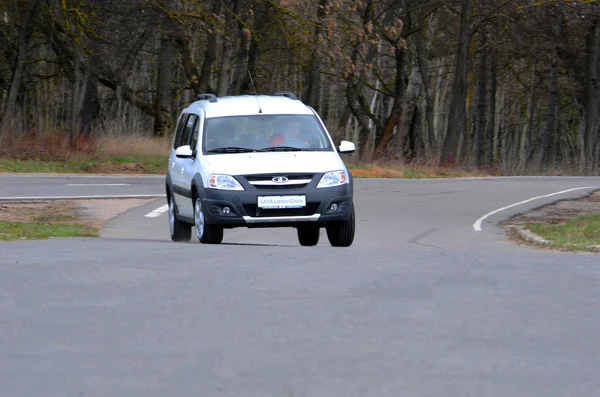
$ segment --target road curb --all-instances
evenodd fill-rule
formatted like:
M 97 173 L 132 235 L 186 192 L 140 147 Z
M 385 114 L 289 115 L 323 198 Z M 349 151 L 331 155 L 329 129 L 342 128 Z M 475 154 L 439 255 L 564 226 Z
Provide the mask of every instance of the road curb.
M 515 225 L 511 227 L 521 238 L 529 242 L 540 245 L 548 246 L 552 244 L 551 240 L 547 240 L 536 234 L 526 229 L 522 226 Z
M 537 245 L 549 247 L 553 245 L 554 242 L 543 238 L 535 233 L 531 231 L 526 229 L 522 226 L 518 225 L 512 225 L 512 230 L 516 232 L 518 236 L 524 240 Z M 596 252 L 600 252 L 600 245 L 585 245 L 567 244 L 563 247 L 568 248 L 582 249 L 584 250 Z

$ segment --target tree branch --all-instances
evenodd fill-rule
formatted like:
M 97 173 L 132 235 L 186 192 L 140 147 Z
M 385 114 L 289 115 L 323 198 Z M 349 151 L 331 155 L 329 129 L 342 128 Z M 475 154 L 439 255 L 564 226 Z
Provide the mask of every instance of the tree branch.
M 132 89 L 128 86 L 123 84 L 119 87 L 119 85 L 114 81 L 104 76 L 101 76 L 98 81 L 103 85 L 115 91 L 120 88 L 122 98 L 126 100 L 138 108 L 146 114 L 152 117 L 156 117 L 156 111 L 154 106 L 150 103 L 145 101 L 138 97 Z
M 175 43 L 179 52 L 181 56 L 182 61 L 182 65 L 190 86 L 197 94 L 199 86 L 200 78 L 200 74 L 197 66 L 193 60 L 189 46 L 189 40 L 182 35 L 175 39 Z

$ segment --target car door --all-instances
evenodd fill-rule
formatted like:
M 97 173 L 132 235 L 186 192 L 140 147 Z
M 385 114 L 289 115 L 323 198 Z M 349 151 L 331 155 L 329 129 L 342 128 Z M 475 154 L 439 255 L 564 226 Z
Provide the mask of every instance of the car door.
M 186 188 L 191 190 L 193 179 L 200 170 L 201 166 L 200 165 L 202 157 L 201 148 L 201 144 L 199 144 L 201 131 L 204 120 L 203 115 L 192 115 L 186 124 L 191 126 L 191 131 L 189 143 L 191 149 L 194 154 L 193 157 L 186 159 L 181 159 L 184 166 L 181 168 L 183 169 L 182 180 Z M 193 199 L 190 194 L 190 206 L 185 208 L 186 214 L 193 218 L 193 205 L 194 207 Z M 192 116 L 194 120 L 192 125 Z
M 193 216 L 191 193 L 191 180 L 188 180 L 189 168 L 193 166 L 194 160 L 191 158 L 179 158 L 174 156 L 172 163 L 173 164 L 172 181 L 174 188 L 174 194 L 179 212 L 183 215 L 189 217 Z M 189 114 L 183 122 L 183 127 L 180 140 L 177 147 L 188 145 L 191 143 L 193 129 L 197 120 L 197 116 L 193 114 Z
M 178 207 L 181 201 L 181 196 L 178 188 L 181 186 L 181 180 L 182 170 L 177 157 L 176 156 L 176 149 L 181 146 L 181 140 L 184 128 L 188 117 L 188 113 L 182 113 L 178 119 L 175 131 L 168 168 L 168 172 L 171 184 L 171 189 L 174 200 Z

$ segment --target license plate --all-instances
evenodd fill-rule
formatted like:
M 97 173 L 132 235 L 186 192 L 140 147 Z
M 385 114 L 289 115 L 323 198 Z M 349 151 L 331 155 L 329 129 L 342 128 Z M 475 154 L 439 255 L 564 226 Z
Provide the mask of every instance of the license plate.
M 296 196 L 259 196 L 257 204 L 259 208 L 268 209 L 302 208 L 306 205 L 306 196 L 302 195 Z

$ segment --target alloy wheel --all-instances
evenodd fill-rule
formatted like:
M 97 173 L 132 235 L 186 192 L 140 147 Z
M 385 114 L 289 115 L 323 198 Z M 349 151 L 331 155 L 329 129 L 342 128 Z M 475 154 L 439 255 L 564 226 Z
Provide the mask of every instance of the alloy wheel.
M 175 221 L 174 204 L 173 199 L 170 199 L 169 202 L 169 223 L 170 233 L 172 236 L 175 232 L 174 230 L 175 228 Z
M 195 204 L 194 216 L 195 220 L 195 228 L 198 239 L 201 239 L 204 234 L 204 214 L 203 214 L 201 202 L 199 198 L 197 198 Z

